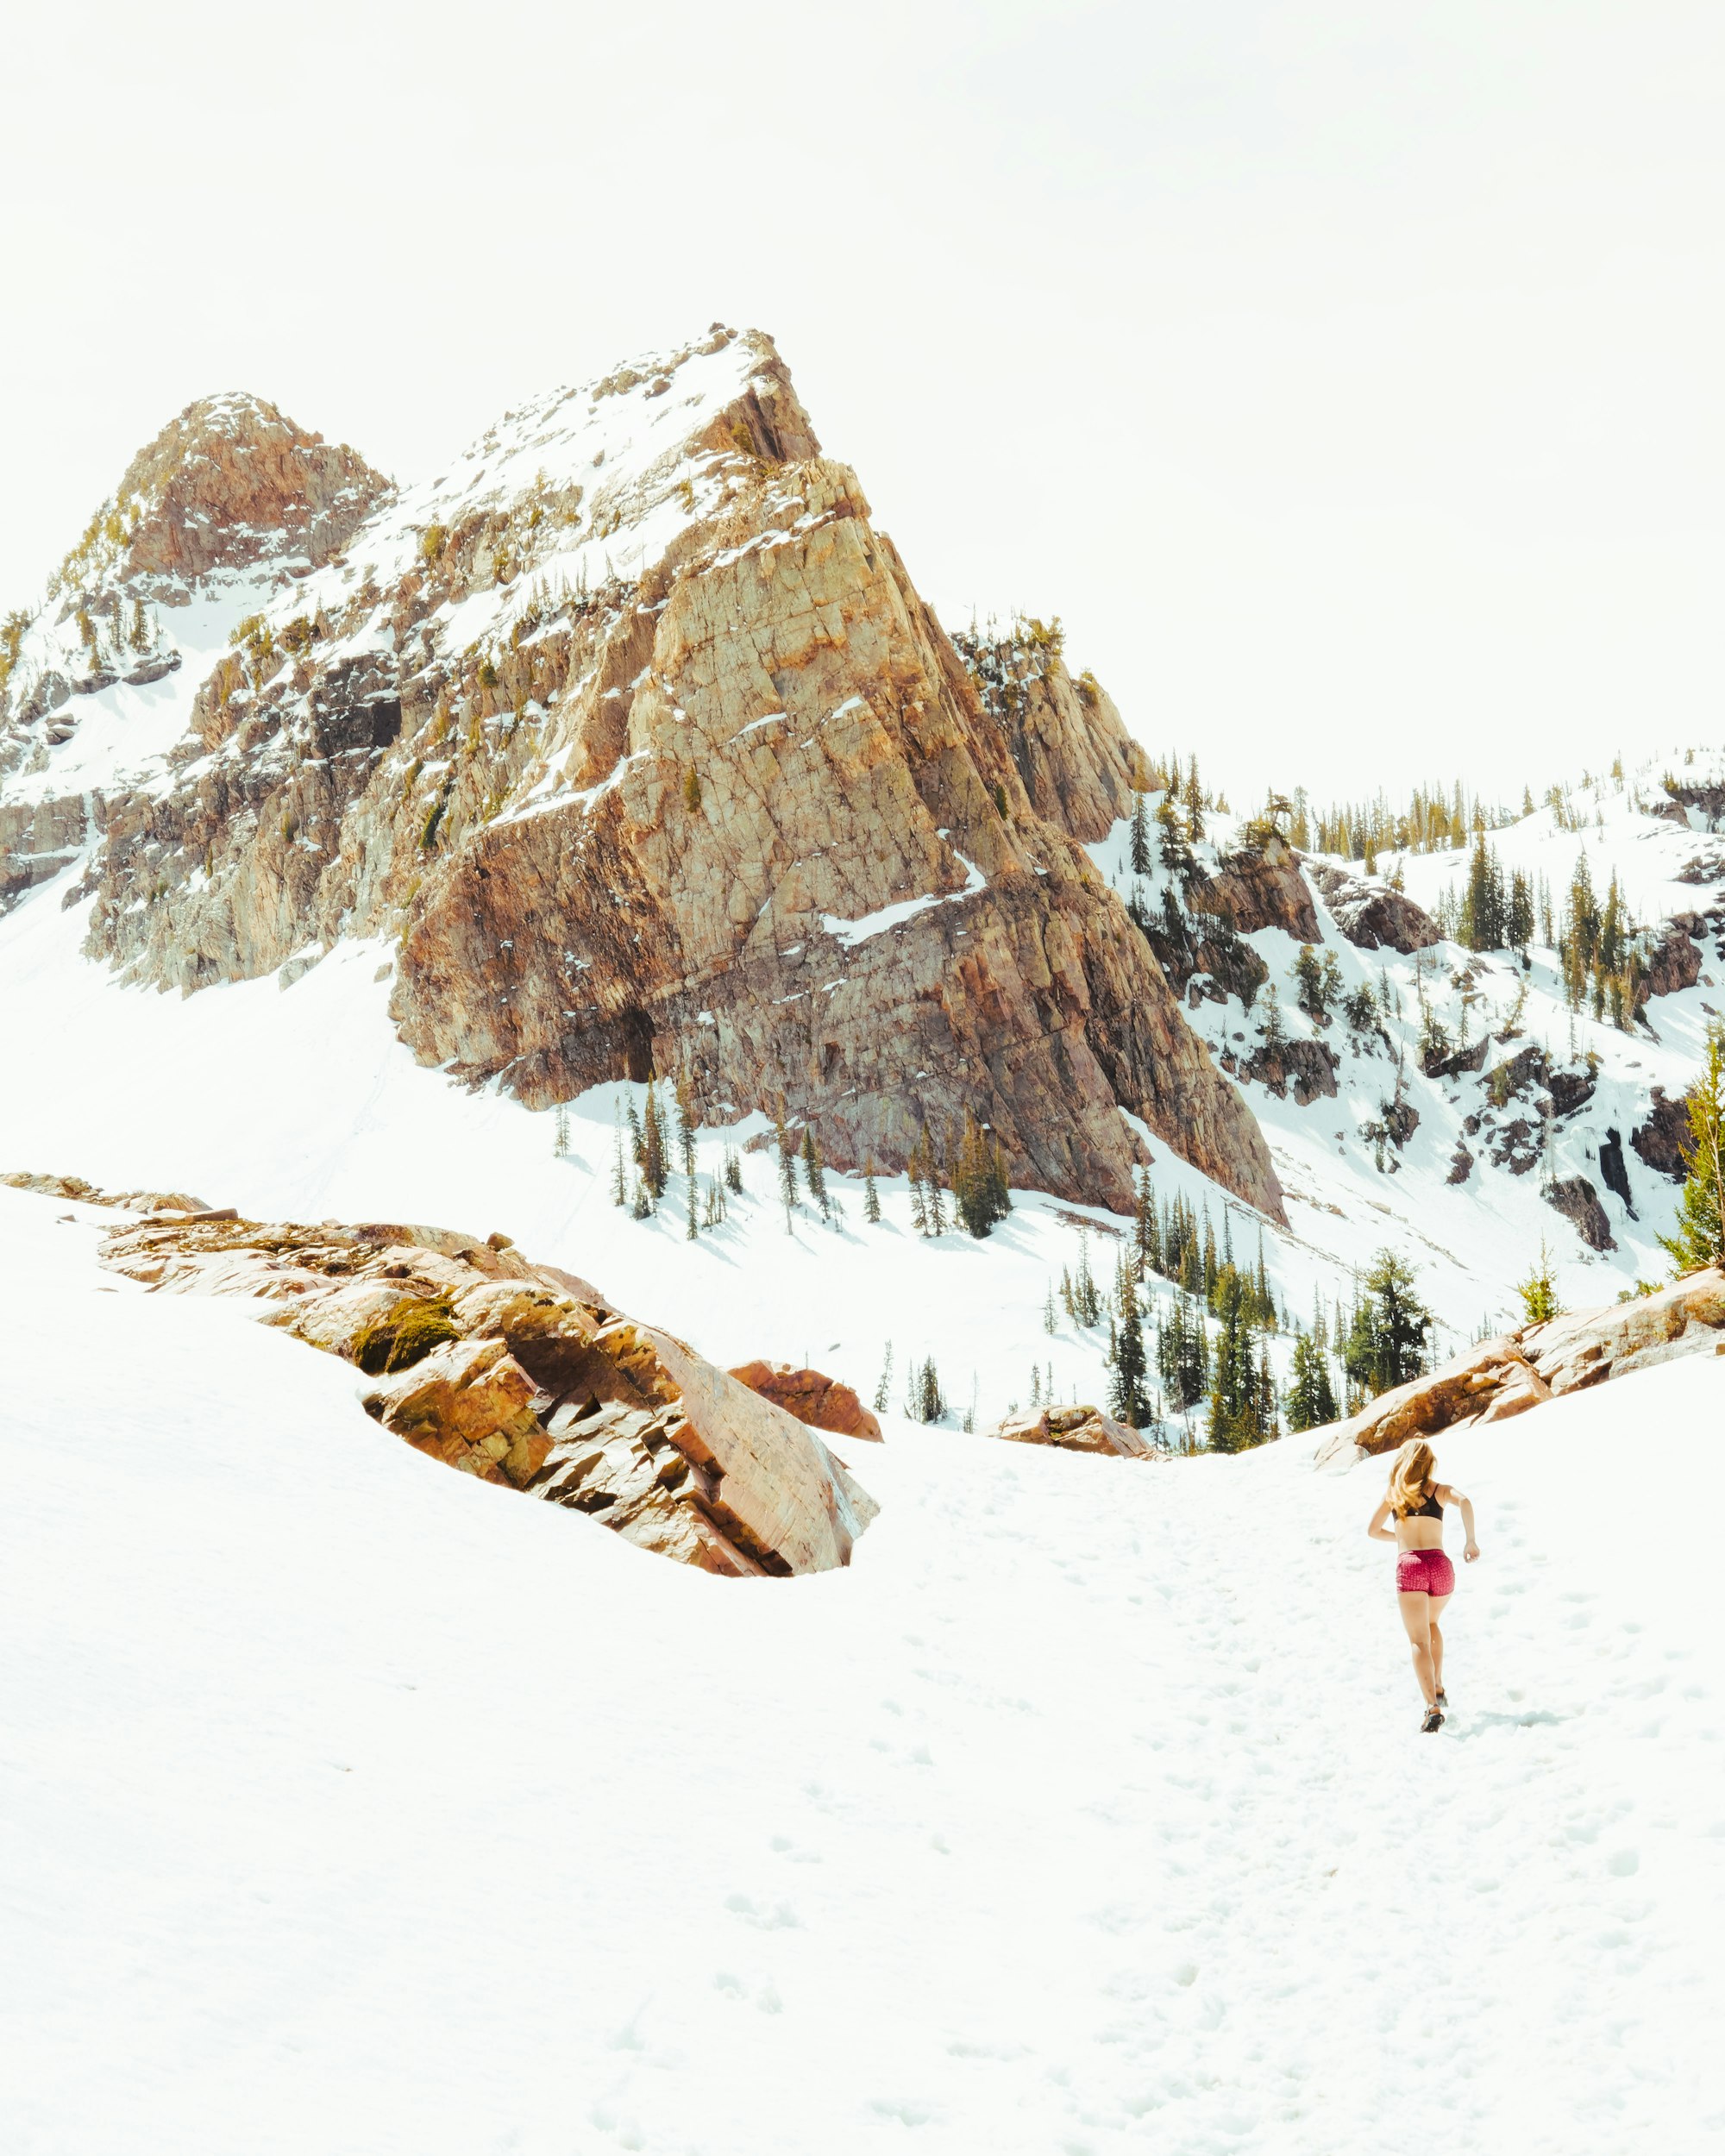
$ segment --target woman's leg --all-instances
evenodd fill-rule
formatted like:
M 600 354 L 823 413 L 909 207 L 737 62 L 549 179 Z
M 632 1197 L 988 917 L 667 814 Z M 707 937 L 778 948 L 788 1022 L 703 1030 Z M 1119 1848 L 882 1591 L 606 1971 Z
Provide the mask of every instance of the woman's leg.
M 1434 1692 L 1444 1690 L 1443 1665 L 1444 1645 L 1440 1621 L 1451 1595 L 1427 1596 L 1429 1617 L 1429 1641 L 1433 1678 Z
M 1414 1673 L 1427 1706 L 1434 1704 L 1437 1686 L 1433 1674 L 1430 1615 L 1431 1599 L 1426 1593 L 1398 1593 L 1396 1598 L 1404 1626 L 1410 1641 Z

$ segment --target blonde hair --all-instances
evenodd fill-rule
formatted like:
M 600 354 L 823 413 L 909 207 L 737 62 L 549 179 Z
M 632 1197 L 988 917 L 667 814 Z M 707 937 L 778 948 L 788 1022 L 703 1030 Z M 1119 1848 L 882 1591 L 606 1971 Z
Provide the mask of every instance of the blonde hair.
M 1421 1437 L 1408 1439 L 1396 1453 L 1391 1464 L 1386 1496 L 1392 1513 L 1402 1519 L 1418 1509 L 1435 1486 L 1435 1457 L 1430 1445 Z

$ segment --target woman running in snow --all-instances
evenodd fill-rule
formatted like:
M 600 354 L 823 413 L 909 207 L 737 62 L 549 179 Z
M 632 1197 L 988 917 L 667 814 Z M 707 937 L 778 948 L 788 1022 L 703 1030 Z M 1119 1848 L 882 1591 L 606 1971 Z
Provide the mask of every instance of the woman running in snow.
M 1400 1549 L 1396 1566 L 1397 1601 L 1411 1646 L 1414 1671 L 1427 1704 L 1421 1730 L 1428 1733 L 1441 1728 L 1447 1704 L 1443 1682 L 1443 1642 L 1440 1620 L 1456 1584 L 1452 1564 L 1442 1548 L 1444 1507 L 1459 1507 L 1466 1535 L 1465 1561 L 1478 1557 L 1471 1501 L 1460 1491 L 1434 1480 L 1435 1459 L 1429 1444 L 1418 1438 L 1407 1440 L 1392 1460 L 1386 1496 L 1375 1513 L 1367 1532 L 1373 1538 L 1395 1542 Z

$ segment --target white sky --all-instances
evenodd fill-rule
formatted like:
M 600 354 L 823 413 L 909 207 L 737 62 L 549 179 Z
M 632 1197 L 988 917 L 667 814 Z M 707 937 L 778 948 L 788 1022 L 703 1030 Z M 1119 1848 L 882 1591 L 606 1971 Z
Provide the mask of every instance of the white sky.
M 423 471 L 520 396 L 724 321 L 775 333 L 828 450 L 852 462 L 923 590 L 943 605 L 1062 614 L 1074 664 L 1094 666 L 1145 740 L 1192 746 L 1237 793 L 1306 781 L 1321 793 L 1436 774 L 1514 786 L 1668 736 L 1720 739 L 1725 326 L 1725 12 L 1715 5 L 1571 0 L 1234 0 L 713 7 L 312 0 L 287 10 L 160 0 L 151 8 L 66 4 L 10 19 L 0 147 L 6 239 L 0 361 L 0 605 L 28 599 L 140 443 L 196 395 L 247 386 L 402 477 Z

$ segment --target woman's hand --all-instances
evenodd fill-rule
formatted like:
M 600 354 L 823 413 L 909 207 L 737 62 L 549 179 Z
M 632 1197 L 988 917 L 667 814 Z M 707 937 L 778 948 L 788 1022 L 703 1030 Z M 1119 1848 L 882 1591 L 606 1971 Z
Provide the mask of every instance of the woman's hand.
M 1471 1563 L 1477 1559 L 1480 1553 L 1477 1544 L 1470 1539 L 1465 1548 L 1465 1562 Z

